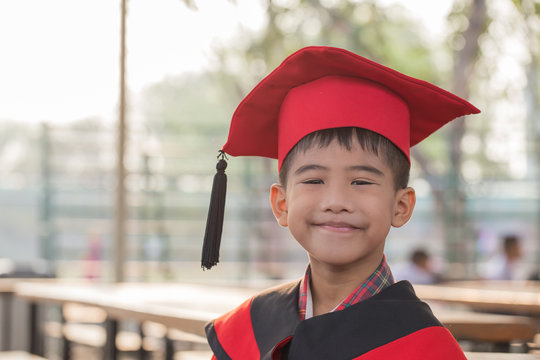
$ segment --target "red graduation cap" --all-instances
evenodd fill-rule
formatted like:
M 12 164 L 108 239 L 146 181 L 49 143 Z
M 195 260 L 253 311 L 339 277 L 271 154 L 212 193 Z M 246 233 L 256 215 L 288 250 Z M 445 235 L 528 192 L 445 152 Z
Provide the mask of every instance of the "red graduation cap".
M 339 127 L 359 127 L 373 131 L 389 139 L 409 158 L 409 149 L 438 129 L 455 118 L 480 111 L 467 101 L 427 82 L 410 77 L 343 49 L 323 46 L 313 46 L 301 49 L 289 56 L 272 72 L 259 83 L 240 103 L 232 117 L 228 139 L 220 152 L 235 156 L 260 156 L 278 159 L 279 169 L 289 151 L 305 136 L 315 131 Z M 220 238 L 224 210 L 219 211 L 218 222 L 212 215 L 210 209 L 205 238 L 206 245 L 209 231 Z M 217 257 L 209 262 L 204 260 L 205 256 L 203 251 L 203 266 L 209 268 L 217 263 Z M 218 174 L 223 173 L 226 166 L 223 159 L 218 164 Z M 221 199 L 219 207 L 224 206 L 224 189 Z M 211 205 L 216 203 L 213 190 Z M 213 226 L 219 227 L 215 231 L 209 230 Z

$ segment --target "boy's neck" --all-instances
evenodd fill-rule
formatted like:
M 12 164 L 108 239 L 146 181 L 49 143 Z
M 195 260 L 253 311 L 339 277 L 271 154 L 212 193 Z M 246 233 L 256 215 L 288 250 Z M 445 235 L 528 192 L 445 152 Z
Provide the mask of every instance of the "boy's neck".
M 349 295 L 369 278 L 381 263 L 383 255 L 372 259 L 368 259 L 361 264 L 356 264 L 352 266 L 335 267 L 318 262 L 314 259 L 310 259 L 311 273 L 311 279 L 310 288 L 312 296 L 313 306 L 313 315 L 315 316 L 330 312 L 340 304 Z

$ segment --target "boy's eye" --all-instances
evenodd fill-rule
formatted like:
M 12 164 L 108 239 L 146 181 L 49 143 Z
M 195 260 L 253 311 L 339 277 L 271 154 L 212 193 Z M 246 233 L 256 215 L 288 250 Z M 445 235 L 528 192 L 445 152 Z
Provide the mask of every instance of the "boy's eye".
M 323 181 L 319 179 L 310 179 L 302 181 L 303 184 L 323 184 Z
M 353 185 L 369 185 L 373 183 L 365 180 L 355 180 L 350 183 Z

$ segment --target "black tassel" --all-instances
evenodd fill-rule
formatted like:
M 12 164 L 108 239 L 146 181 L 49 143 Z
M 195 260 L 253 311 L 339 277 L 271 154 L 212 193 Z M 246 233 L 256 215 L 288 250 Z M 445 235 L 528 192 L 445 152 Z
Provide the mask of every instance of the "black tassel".
M 219 252 L 223 225 L 225 202 L 226 197 L 227 179 L 225 172 L 227 165 L 225 153 L 221 149 L 218 158 L 219 160 L 216 166 L 217 172 L 214 177 L 205 233 L 202 254 L 201 266 L 205 269 L 209 269 L 214 266 L 219 262 Z

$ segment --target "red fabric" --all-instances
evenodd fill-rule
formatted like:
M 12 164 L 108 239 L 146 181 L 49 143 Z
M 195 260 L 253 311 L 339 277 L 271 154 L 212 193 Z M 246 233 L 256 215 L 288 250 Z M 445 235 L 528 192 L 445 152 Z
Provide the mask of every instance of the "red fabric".
M 280 168 L 284 157 L 300 138 L 316 130 L 338 127 L 353 126 L 375 131 L 388 138 L 408 156 L 410 148 L 456 117 L 479 112 L 473 105 L 455 95 L 424 81 L 410 77 L 343 49 L 320 46 L 302 48 L 288 57 L 271 73 L 260 82 L 241 102 L 233 115 L 227 142 L 222 150 L 233 156 L 260 156 L 278 159 Z
M 255 338 L 251 322 L 250 310 L 252 299 L 249 299 L 239 306 L 236 311 L 230 312 L 214 320 L 214 325 L 219 342 L 223 348 L 232 359 L 259 359 L 260 353 Z M 240 332 L 243 336 L 238 336 Z
M 309 265 L 307 266 L 306 272 L 300 283 L 299 287 L 298 306 L 298 314 L 300 320 L 305 320 L 306 313 L 307 301 L 308 286 L 310 282 L 311 273 L 311 269 Z
M 419 359 L 430 360 L 466 360 L 464 353 L 449 331 L 445 328 L 440 326 L 434 326 L 419 330 L 407 336 L 405 336 L 387 344 L 374 349 L 365 354 L 358 357 L 352 360 L 393 360 L 398 358 L 401 360 L 415 360 Z
M 409 110 L 406 103 L 399 97 L 386 88 L 374 82 L 362 80 L 353 77 L 335 76 L 327 76 L 291 89 L 282 104 L 279 116 L 278 137 L 278 158 L 281 162 L 298 141 L 308 134 L 322 129 L 342 127 L 356 126 L 371 130 L 386 137 L 408 156 L 409 152 Z
M 399 353 L 399 360 L 415 360 L 419 359 L 434 360 L 466 360 L 465 355 L 450 333 L 446 328 L 436 326 L 423 329 L 375 349 L 352 360 L 375 360 L 396 359 Z M 277 360 L 281 359 L 282 355 L 281 351 L 286 344 L 289 343 L 292 337 L 288 337 L 278 344 L 272 356 L 272 360 Z M 216 356 L 212 356 L 212 360 L 217 360 Z
M 289 344 L 292 339 L 292 336 L 289 336 L 278 343 L 274 349 L 272 353 L 272 360 L 278 360 L 282 359 L 283 353 L 283 349 Z

